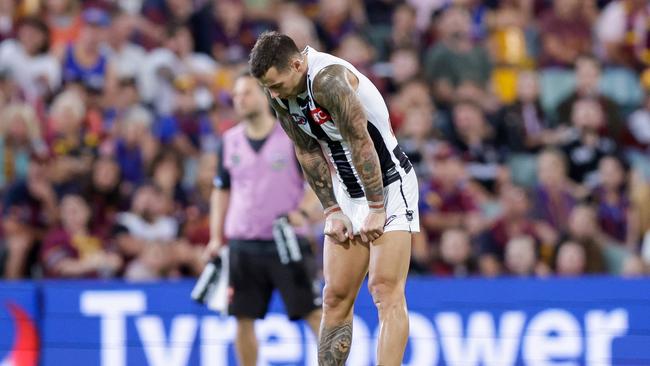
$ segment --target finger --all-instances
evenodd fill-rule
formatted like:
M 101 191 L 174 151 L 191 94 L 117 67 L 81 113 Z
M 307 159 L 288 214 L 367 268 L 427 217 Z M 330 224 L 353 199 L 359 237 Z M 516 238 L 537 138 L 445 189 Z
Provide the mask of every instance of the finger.
M 355 239 L 354 238 L 354 236 L 351 220 L 348 219 L 344 220 L 344 221 L 347 237 L 351 240 Z
M 342 231 L 338 231 L 335 240 L 339 243 L 344 243 L 346 240 L 346 236 L 344 232 Z
M 366 234 L 365 230 L 362 229 L 360 232 L 361 239 L 363 243 L 367 243 L 368 241 L 368 236 Z

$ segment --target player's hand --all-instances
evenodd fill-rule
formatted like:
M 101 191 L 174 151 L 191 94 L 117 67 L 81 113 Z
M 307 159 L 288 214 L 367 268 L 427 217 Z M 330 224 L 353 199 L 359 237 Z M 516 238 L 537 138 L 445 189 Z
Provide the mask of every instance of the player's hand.
M 222 245 L 221 241 L 215 239 L 211 239 L 208 243 L 204 251 L 203 256 L 204 261 L 207 262 L 213 259 L 218 256 Z
M 386 213 L 382 203 L 380 208 L 375 208 L 371 207 L 369 212 L 365 219 L 362 227 L 360 231 L 361 240 L 365 243 L 369 243 L 379 238 L 383 233 L 386 222 Z
M 386 222 L 386 214 L 384 210 L 380 211 L 370 211 L 366 218 L 362 227 L 360 231 L 361 240 L 365 243 L 369 243 L 379 238 L 383 233 Z
M 338 205 L 326 208 L 325 213 L 326 218 L 325 221 L 324 234 L 328 236 L 338 243 L 345 243 L 348 239 L 352 240 L 354 237 L 351 220 L 344 214 Z

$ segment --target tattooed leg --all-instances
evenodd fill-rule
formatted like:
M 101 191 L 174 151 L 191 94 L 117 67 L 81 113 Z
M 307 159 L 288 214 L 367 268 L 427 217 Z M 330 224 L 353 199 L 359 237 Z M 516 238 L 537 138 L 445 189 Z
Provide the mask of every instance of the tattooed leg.
M 319 365 L 322 366 L 333 366 L 344 365 L 350 352 L 352 340 L 352 321 L 350 320 L 338 326 L 328 327 L 324 325 L 321 328 L 318 351 Z

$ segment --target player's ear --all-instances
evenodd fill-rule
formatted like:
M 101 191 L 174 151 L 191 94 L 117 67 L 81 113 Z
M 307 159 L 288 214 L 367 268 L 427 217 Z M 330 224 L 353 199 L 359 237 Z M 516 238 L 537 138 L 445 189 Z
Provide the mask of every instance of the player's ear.
M 292 59 L 291 64 L 291 68 L 296 71 L 299 71 L 303 61 L 300 57 L 296 57 Z

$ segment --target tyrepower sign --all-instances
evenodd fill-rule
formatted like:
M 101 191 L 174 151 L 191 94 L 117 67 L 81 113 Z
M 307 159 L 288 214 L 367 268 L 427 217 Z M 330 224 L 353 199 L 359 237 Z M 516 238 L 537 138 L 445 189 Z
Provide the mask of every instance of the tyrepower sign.
M 561 365 L 565 366 L 650 365 L 650 281 L 601 278 L 568 280 L 455 280 L 411 279 L 406 286 L 410 313 L 410 334 L 404 364 L 416 366 L 452 365 L 459 366 Z M 76 283 L 50 283 L 43 288 L 42 365 L 86 365 L 119 366 L 128 365 L 181 366 L 236 365 L 233 346 L 236 330 L 235 319 L 211 314 L 189 300 L 192 281 L 141 285 L 84 282 Z M 316 365 L 316 342 L 304 323 L 286 320 L 278 300 L 274 300 L 269 316 L 256 324 L 260 345 L 260 365 Z M 375 348 L 378 331 L 375 308 L 367 291 L 362 289 L 355 310 L 353 343 L 348 365 L 375 365 Z

